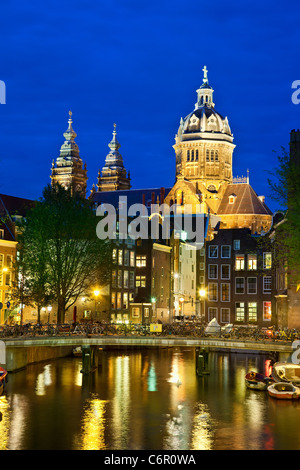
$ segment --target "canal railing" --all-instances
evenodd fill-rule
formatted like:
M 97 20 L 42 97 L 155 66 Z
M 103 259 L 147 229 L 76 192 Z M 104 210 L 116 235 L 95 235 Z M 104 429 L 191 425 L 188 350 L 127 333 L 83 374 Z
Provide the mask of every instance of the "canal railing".
M 208 337 L 170 337 L 154 336 L 141 337 L 137 336 L 91 335 L 88 337 L 72 335 L 65 335 L 53 337 L 47 336 L 27 337 L 7 338 L 2 341 L 5 346 L 6 358 L 5 364 L 8 370 L 13 371 L 18 370 L 25 367 L 29 364 L 71 355 L 74 348 L 79 347 L 89 347 L 121 349 L 128 348 L 167 348 L 182 347 L 199 349 L 204 348 L 210 351 L 224 351 L 234 353 L 276 354 L 279 360 L 288 360 L 293 351 L 293 343 L 267 340 L 262 341 L 244 340 L 226 338 Z

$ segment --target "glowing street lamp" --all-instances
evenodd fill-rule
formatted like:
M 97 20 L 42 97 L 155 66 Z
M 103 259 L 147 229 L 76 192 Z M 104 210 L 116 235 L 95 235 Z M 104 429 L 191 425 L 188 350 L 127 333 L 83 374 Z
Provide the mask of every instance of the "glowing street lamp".
M 97 304 L 97 300 L 100 294 L 100 290 L 96 289 L 95 289 L 93 293 L 95 297 L 95 320 L 97 317 L 97 309 L 96 311 Z
M 201 289 L 199 290 L 200 302 L 200 318 L 204 317 L 205 316 L 204 305 L 204 301 L 206 296 L 206 292 L 205 289 Z M 202 309 L 202 305 L 203 303 L 203 307 Z
M 50 322 L 50 315 L 52 308 L 52 307 L 50 304 L 47 308 L 48 312 L 48 325 Z

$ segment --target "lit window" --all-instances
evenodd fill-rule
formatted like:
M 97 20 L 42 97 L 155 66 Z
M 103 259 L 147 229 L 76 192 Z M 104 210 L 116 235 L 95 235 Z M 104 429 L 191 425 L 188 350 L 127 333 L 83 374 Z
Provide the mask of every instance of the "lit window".
M 128 308 L 128 294 L 127 292 L 123 294 L 123 309 L 127 310 Z
M 118 264 L 121 265 L 122 265 L 123 261 L 123 250 L 119 250 L 118 253 Z
M 258 321 L 257 320 L 257 303 L 255 302 L 249 302 L 248 305 L 248 320 L 252 322 Z
M 146 276 L 136 276 L 136 287 L 146 287 Z
M 248 257 L 247 269 L 250 270 L 257 270 L 257 255 L 255 254 L 249 254 Z
M 132 310 L 132 317 L 135 318 L 139 318 L 140 316 L 140 308 L 138 307 L 133 307 Z
M 272 254 L 268 252 L 264 253 L 263 254 L 263 268 L 266 269 L 271 269 L 272 265 Z
M 149 317 L 150 312 L 150 308 L 149 307 L 145 307 L 144 310 L 144 317 Z
M 236 321 L 244 321 L 245 317 L 245 306 L 244 302 L 238 302 L 240 303 L 236 303 Z
M 134 251 L 130 251 L 130 266 L 133 267 L 135 266 L 135 253 Z
M 271 301 L 265 301 L 267 302 L 263 302 L 263 320 L 266 321 L 270 321 L 271 319 Z
M 228 283 L 222 283 L 221 286 L 221 301 L 224 302 L 229 302 L 230 300 L 230 284 Z
M 111 297 L 111 305 L 112 309 L 115 309 L 116 307 L 116 293 L 114 292 L 112 292 Z
M 137 255 L 136 258 L 136 266 L 139 267 L 145 267 L 146 265 L 146 256 L 144 255 Z
M 244 270 L 245 266 L 245 259 L 244 255 L 236 255 L 235 260 L 235 270 L 237 271 L 241 270 Z
M 121 299 L 121 292 L 118 292 L 117 295 L 117 309 L 121 309 L 121 304 L 122 306 Z
M 208 283 L 208 300 L 211 301 L 217 301 L 218 299 L 218 284 L 216 283 Z

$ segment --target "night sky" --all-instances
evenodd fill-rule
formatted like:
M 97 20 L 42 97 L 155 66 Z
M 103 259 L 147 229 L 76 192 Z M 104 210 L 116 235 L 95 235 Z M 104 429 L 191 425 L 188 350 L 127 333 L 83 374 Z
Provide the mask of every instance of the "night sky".
M 250 183 L 259 195 L 265 195 L 267 204 L 274 210 L 279 207 L 269 199 L 268 172 L 277 165 L 276 155 L 281 153 L 281 147 L 288 148 L 290 130 L 300 128 L 300 106 L 292 103 L 292 82 L 300 79 L 300 1 L 198 1 L 89 0 L 13 1 L 7 0 L 1 4 L 0 49 L 0 79 L 6 83 L 6 104 L 0 106 L 0 193 L 35 199 L 40 197 L 44 186 L 49 183 L 52 159 L 57 159 L 67 125 L 69 109 L 73 111 L 73 125 L 80 154 L 88 169 L 88 192 L 97 180 L 98 169 L 103 167 L 115 122 L 125 166 L 131 172 L 132 188 L 171 187 L 175 180 L 175 154 L 172 147 L 181 119 L 192 111 L 197 100 L 196 90 L 202 82 L 204 64 L 208 69 L 208 79 L 214 90 L 215 109 L 229 120 L 235 143 L 233 170 L 234 176 L 245 176 L 249 167 Z

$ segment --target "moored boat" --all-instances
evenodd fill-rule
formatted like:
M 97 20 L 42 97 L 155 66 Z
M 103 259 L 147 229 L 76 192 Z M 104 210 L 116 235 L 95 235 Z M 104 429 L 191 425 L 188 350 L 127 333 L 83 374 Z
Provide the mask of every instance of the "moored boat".
M 73 349 L 73 356 L 78 357 L 82 357 L 82 349 L 80 346 Z
M 1 396 L 4 390 L 5 386 L 5 385 L 7 381 L 7 374 L 8 374 L 6 370 L 0 367 L 0 394 Z
M 268 390 L 269 396 L 273 397 L 273 398 L 286 400 L 289 399 L 295 400 L 300 398 L 300 389 L 296 387 L 291 383 L 285 382 L 275 382 L 268 387 Z
M 274 378 L 275 382 L 288 382 L 300 387 L 300 365 L 284 362 L 278 362 L 273 365 L 272 374 L 273 379 Z
M 273 379 L 269 377 L 266 377 L 262 374 L 252 371 L 250 371 L 250 372 L 246 374 L 245 379 L 246 386 L 251 389 L 258 390 L 266 390 L 269 384 Z

